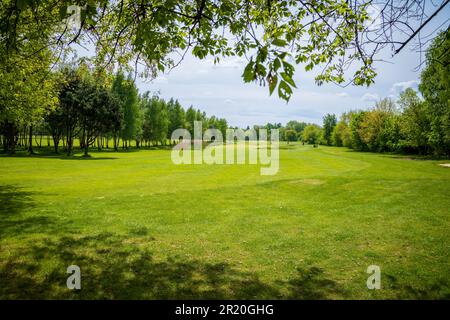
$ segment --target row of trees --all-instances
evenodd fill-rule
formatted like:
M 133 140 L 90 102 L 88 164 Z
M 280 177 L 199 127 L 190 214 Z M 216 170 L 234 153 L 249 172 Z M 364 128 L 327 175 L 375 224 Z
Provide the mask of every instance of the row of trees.
M 401 95 L 396 104 L 391 98 L 386 98 L 376 103 L 375 107 L 367 111 L 358 110 L 342 114 L 338 123 L 332 128 L 331 135 L 326 135 L 326 122 L 324 119 L 324 125 L 322 143 L 330 145 L 343 146 L 362 151 L 384 152 L 389 151 L 450 156 L 449 111 L 441 113 L 424 99 L 420 98 L 416 91 L 408 87 Z
M 339 119 L 333 114 L 327 114 L 323 119 L 322 127 L 315 124 L 293 121 L 288 122 L 284 127 L 280 124 L 267 124 L 265 128 L 280 128 L 280 137 L 288 142 L 298 140 L 304 143 L 347 147 L 361 151 L 384 152 L 403 152 L 423 154 L 444 155 L 450 157 L 450 56 L 448 52 L 450 48 L 450 32 L 446 31 L 439 34 L 427 51 L 427 64 L 421 74 L 420 93 L 410 88 L 401 93 L 397 101 L 387 98 L 380 100 L 371 110 L 356 110 L 342 114 Z
M 74 139 L 78 139 L 86 154 L 89 147 L 97 143 L 98 148 L 109 147 L 108 143 L 112 137 L 114 149 L 118 150 L 120 140 L 123 148 L 128 148 L 131 140 L 135 140 L 137 148 L 142 144 L 165 144 L 174 130 L 178 128 L 187 128 L 193 133 L 193 121 L 201 121 L 204 129 L 219 128 L 225 136 L 228 121 L 213 116 L 208 118 L 205 113 L 191 107 L 186 110 L 174 99 L 167 101 L 146 93 L 140 96 L 131 76 L 126 77 L 120 72 L 114 75 L 102 69 L 91 68 L 84 60 L 76 68 L 72 65 L 64 65 L 55 72 L 49 72 L 48 50 L 41 50 L 39 58 L 33 55 L 25 58 L 11 54 L 1 60 L 0 77 L 0 142 L 6 152 L 14 152 L 17 144 L 26 145 L 29 151 L 33 152 L 33 133 L 51 134 L 56 153 L 61 141 L 68 154 L 73 154 Z M 427 51 L 427 64 L 421 75 L 420 94 L 411 89 L 404 90 L 397 102 L 387 98 L 379 101 L 373 109 L 346 112 L 338 119 L 334 114 L 324 116 L 323 126 L 290 120 L 284 127 L 279 123 L 264 125 L 266 129 L 280 129 L 280 137 L 287 141 L 301 140 L 305 143 L 344 146 L 355 149 L 379 152 L 390 151 L 401 151 L 450 156 L 450 77 L 450 31 L 439 33 Z M 22 49 L 32 51 L 37 48 L 31 47 Z
M 12 109 L 15 113 L 8 114 L 3 112 L 0 121 L 1 138 L 0 142 L 6 152 L 14 153 L 17 145 L 24 146 L 33 154 L 33 136 L 36 141 L 36 133 L 40 136 L 39 145 L 42 146 L 42 136 L 52 136 L 54 150 L 57 154 L 61 143 L 68 155 L 72 155 L 74 150 L 74 142 L 76 138 L 87 156 L 89 148 L 96 144 L 98 148 L 109 148 L 109 143 L 112 139 L 112 147 L 117 151 L 122 141 L 122 148 L 127 149 L 133 139 L 138 148 L 143 145 L 170 143 L 170 135 L 176 128 L 187 128 L 193 132 L 194 121 L 202 121 L 204 131 L 208 128 L 218 128 L 225 134 L 228 125 L 226 120 L 214 116 L 208 117 L 205 112 L 189 107 L 186 111 L 178 101 L 173 99 L 166 101 L 155 95 L 151 96 L 149 92 L 139 95 L 135 84 L 131 76 L 126 77 L 121 71 L 114 75 L 90 67 L 85 61 L 81 61 L 78 67 L 71 65 L 64 65 L 57 71 L 52 73 L 47 76 L 51 90 L 54 94 L 50 103 L 40 105 L 33 108 L 36 112 L 32 116 L 25 113 L 16 114 L 19 108 Z
M 143 117 L 142 127 L 142 131 L 138 138 L 143 140 L 146 145 L 153 144 L 165 144 L 167 140 L 171 143 L 170 139 L 173 131 L 179 128 L 186 128 L 194 137 L 194 122 L 198 121 L 202 122 L 202 129 L 203 131 L 209 128 L 215 128 L 220 130 L 225 137 L 228 126 L 227 120 L 223 118 L 219 118 L 215 116 L 208 117 L 205 112 L 196 109 L 192 106 L 185 110 L 177 100 L 171 99 L 167 101 L 156 96 L 150 96 L 150 92 L 147 92 L 139 97 L 140 105 L 139 109 Z
M 274 129 L 278 129 L 280 133 L 279 136 L 281 141 L 286 141 L 289 145 L 289 142 L 296 141 L 300 141 L 304 144 L 306 143 L 316 145 L 323 142 L 323 129 L 318 125 L 313 123 L 299 122 L 301 121 L 291 120 L 284 126 L 280 123 L 275 123 L 273 124 L 269 123 L 263 126 L 253 126 L 257 132 L 259 128 L 263 128 L 269 130 Z
M 359 150 L 363 150 L 379 152 L 390 151 L 397 151 L 450 156 L 450 56 L 448 52 L 450 45 L 450 31 L 439 34 L 427 51 L 427 64 L 421 74 L 421 81 L 419 85 L 420 95 L 414 90 L 410 88 L 401 93 L 397 103 L 388 98 L 379 101 L 372 110 L 364 111 L 353 111 L 343 114 L 337 124 L 334 115 L 328 115 L 324 118 L 323 139 L 325 144 L 339 146 L 345 146 Z

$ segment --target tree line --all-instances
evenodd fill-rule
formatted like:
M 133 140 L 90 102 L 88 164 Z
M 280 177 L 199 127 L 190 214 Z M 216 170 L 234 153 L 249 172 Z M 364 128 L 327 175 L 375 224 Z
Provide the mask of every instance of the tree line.
M 342 114 L 339 119 L 333 114 L 328 114 L 324 117 L 322 126 L 294 121 L 288 122 L 286 126 L 276 125 L 266 125 L 266 127 L 277 126 L 282 132 L 281 136 L 287 141 L 299 140 L 311 144 L 321 144 L 340 147 L 342 146 L 361 151 L 384 152 L 401 152 L 450 157 L 450 55 L 448 54 L 450 46 L 450 32 L 446 31 L 439 34 L 427 50 L 426 59 L 426 65 L 421 74 L 418 92 L 410 88 L 404 90 L 396 102 L 391 98 L 385 98 L 377 102 L 374 107 L 368 110 L 354 110 Z
M 133 139 L 136 147 L 170 143 L 170 135 L 176 128 L 187 128 L 193 136 L 193 121 L 201 121 L 203 129 L 212 128 L 220 129 L 224 136 L 228 125 L 226 119 L 208 116 L 192 106 L 185 110 L 176 99 L 166 101 L 148 92 L 140 95 L 131 76 L 126 77 L 122 71 L 113 74 L 103 68 L 96 69 L 83 60 L 76 65 L 64 64 L 57 71 L 47 72 L 50 60 L 47 50 L 40 50 L 39 56 L 31 55 L 26 58 L 12 54 L 8 56 L 9 64 L 4 68 L 0 68 L 0 143 L 5 151 L 13 153 L 18 145 L 27 147 L 33 153 L 33 140 L 38 132 L 40 146 L 44 135 L 51 135 L 56 153 L 61 142 L 66 153 L 73 154 L 74 140 L 78 138 L 80 146 L 87 156 L 89 147 L 108 148 L 110 139 L 114 149 L 128 149 Z M 398 101 L 386 98 L 376 103 L 375 107 L 369 110 L 354 110 L 342 114 L 339 119 L 333 114 L 325 115 L 322 126 L 291 120 L 283 127 L 279 122 L 253 128 L 279 129 L 281 139 L 289 142 L 299 140 L 304 143 L 343 146 L 363 151 L 386 152 L 407 152 L 450 156 L 450 54 L 450 32 L 446 30 L 438 35 L 427 50 L 425 67 L 421 74 L 419 93 L 410 88 L 401 93 Z M 26 50 L 36 49 L 32 46 Z
M 171 144 L 170 135 L 176 128 L 186 128 L 193 133 L 193 121 L 202 121 L 203 129 L 216 128 L 225 133 L 228 125 L 225 119 L 214 116 L 208 117 L 205 113 L 191 106 L 185 110 L 176 99 L 165 100 L 148 92 L 140 95 L 131 74 L 126 77 L 122 71 L 112 74 L 90 67 L 86 61 L 81 61 L 78 66 L 66 63 L 50 76 L 51 82 L 48 86 L 52 88 L 52 103 L 39 104 L 34 101 L 27 104 L 27 110 L 34 111 L 33 117 L 26 113 L 2 113 L 0 119 L 1 144 L 5 152 L 15 153 L 17 146 L 25 147 L 33 154 L 33 140 L 42 147 L 42 136 L 47 136 L 47 146 L 51 137 L 55 153 L 59 153 L 61 144 L 67 154 L 72 155 L 74 151 L 74 141 L 78 139 L 80 148 L 88 155 L 89 148 L 95 146 L 99 149 L 110 147 L 117 151 L 121 148 L 128 149 L 134 140 L 136 147 Z

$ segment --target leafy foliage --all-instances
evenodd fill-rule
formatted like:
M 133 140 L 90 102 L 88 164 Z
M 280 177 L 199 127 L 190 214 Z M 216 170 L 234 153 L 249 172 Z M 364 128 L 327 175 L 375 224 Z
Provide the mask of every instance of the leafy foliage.
M 307 143 L 316 145 L 317 144 L 321 141 L 322 137 L 322 130 L 318 125 L 312 124 L 307 126 L 306 126 L 303 132 L 303 141 Z
M 323 119 L 323 138 L 325 142 L 328 146 L 332 144 L 332 134 L 333 130 L 337 123 L 337 119 L 335 115 L 333 114 L 327 114 Z
M 242 75 L 245 82 L 256 82 L 262 85 L 268 85 L 270 94 L 276 91 L 280 98 L 288 101 L 297 85 L 294 80 L 295 64 L 302 64 L 307 72 L 316 67 L 323 69 L 315 79 L 319 85 L 325 82 L 344 83 L 344 70 L 352 61 L 357 64 L 356 72 L 350 79 L 355 85 L 370 85 L 375 77 L 372 55 L 360 41 L 362 33 L 367 32 L 366 24 L 371 19 L 367 13 L 367 3 L 339 2 L 328 0 L 300 1 L 293 0 L 279 1 L 256 0 L 252 1 L 234 0 L 219 1 L 209 0 L 190 1 L 128 0 L 113 1 L 101 0 L 51 0 L 39 2 L 30 0 L 14 1 L 4 1 L 0 8 L 2 45 L 9 50 L 14 50 L 24 43 L 19 33 L 29 38 L 40 38 L 54 48 L 61 48 L 72 43 L 94 42 L 96 47 L 95 61 L 98 66 L 120 65 L 126 68 L 133 62 L 142 61 L 146 67 L 143 76 L 153 76 L 178 64 L 170 53 L 178 52 L 183 56 L 189 49 L 199 60 L 210 56 L 218 64 L 223 57 L 238 56 L 250 57 Z M 78 5 L 81 9 L 79 30 L 75 30 L 60 21 L 69 18 L 69 5 Z
M 430 130 L 428 134 L 428 140 L 437 153 L 444 153 L 450 156 L 450 55 L 448 54 L 450 49 L 450 30 L 447 30 L 434 39 L 428 50 L 426 55 L 427 59 L 427 65 L 421 75 L 421 83 L 419 88 L 426 102 L 430 118 Z
M 149 93 L 145 93 L 140 100 L 141 107 L 144 111 L 143 134 L 143 138 L 145 141 L 160 142 L 161 144 L 165 143 L 168 133 L 169 120 L 168 115 L 167 105 L 165 101 L 161 99 L 156 96 L 150 98 Z

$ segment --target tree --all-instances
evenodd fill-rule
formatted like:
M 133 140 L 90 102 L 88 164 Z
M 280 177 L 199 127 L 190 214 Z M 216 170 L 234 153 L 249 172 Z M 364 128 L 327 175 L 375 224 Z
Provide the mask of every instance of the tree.
M 83 139 L 84 155 L 87 156 L 89 146 L 94 144 L 95 140 L 99 138 L 103 134 L 111 131 L 120 126 L 122 118 L 121 117 L 121 111 L 119 101 L 104 87 L 98 84 L 89 87 L 89 83 L 85 91 L 86 96 L 90 95 L 89 99 L 82 106 L 80 112 L 81 124 L 83 127 Z
M 63 129 L 65 134 L 67 155 L 73 155 L 73 141 L 80 131 L 79 124 L 80 119 L 79 106 L 82 95 L 82 76 L 71 66 L 65 65 L 60 71 L 61 75 L 61 79 L 59 91 L 59 106 L 62 115 Z
M 296 131 L 291 129 L 287 129 L 286 131 L 285 129 L 284 136 L 285 138 L 288 143 L 291 141 L 296 141 L 297 139 L 297 135 Z
M 322 130 L 319 126 L 314 124 L 311 124 L 306 126 L 303 132 L 303 141 L 309 144 L 313 144 L 315 146 L 319 143 L 322 137 Z
M 32 143 L 33 131 L 33 125 L 42 120 L 45 114 L 54 108 L 57 102 L 57 98 L 55 92 L 55 81 L 52 74 L 47 71 L 50 63 L 48 50 L 44 50 L 38 55 L 23 56 L 35 49 L 35 45 L 30 41 L 30 45 L 21 49 L 25 50 L 19 54 L 12 54 L 6 58 L 0 59 L 0 125 L 4 140 L 3 146 L 6 152 L 14 153 L 17 141 L 18 128 L 22 126 L 28 127 L 28 152 L 33 153 Z
M 168 128 L 169 122 L 166 104 L 164 100 L 160 99 L 156 96 L 149 98 L 149 94 L 147 91 L 141 98 L 141 104 L 144 110 L 143 133 L 144 140 L 151 141 L 154 143 L 159 142 L 162 144 L 164 144 L 166 140 L 168 132 Z
M 325 142 L 328 146 L 332 144 L 332 134 L 333 130 L 337 123 L 337 119 L 335 115 L 333 114 L 327 114 L 323 119 L 323 138 Z
M 194 121 L 200 120 L 197 116 L 197 111 L 193 108 L 192 104 L 186 111 L 185 117 L 186 119 L 186 129 L 189 130 L 189 131 L 192 137 L 194 134 Z
M 298 136 L 300 136 L 304 129 L 307 125 L 305 122 L 301 122 L 294 120 L 290 121 L 286 124 L 286 129 L 290 129 L 295 130 Z
M 128 141 L 136 137 L 138 132 L 138 128 L 140 113 L 138 102 L 138 92 L 134 82 L 131 77 L 131 74 L 126 80 L 122 72 L 118 72 L 115 78 L 114 78 L 111 90 L 116 98 L 120 101 L 123 117 L 123 121 L 120 136 L 122 139 L 124 148 L 128 148 Z
M 356 150 L 362 151 L 367 150 L 367 146 L 360 134 L 361 132 L 361 124 L 364 119 L 366 111 L 353 111 L 349 112 L 349 119 L 350 117 L 349 125 L 351 141 L 351 146 L 348 146 Z
M 400 135 L 399 116 L 395 104 L 392 99 L 386 98 L 377 102 L 375 107 L 371 110 L 362 113 L 353 118 L 351 123 L 352 127 L 352 132 L 354 140 L 355 148 L 361 150 L 367 149 L 371 151 L 379 152 L 390 151 L 396 151 L 399 147 Z
M 114 143 L 114 150 L 118 152 L 118 147 L 119 143 L 118 139 L 120 130 L 121 130 L 123 121 L 123 111 L 121 101 L 119 97 L 110 89 L 108 91 L 108 95 L 109 107 L 108 118 L 106 121 L 106 125 L 104 133 L 108 136 L 108 133 L 112 135 Z
M 185 128 L 186 124 L 186 119 L 185 112 L 178 100 L 170 99 L 168 103 L 167 104 L 168 115 L 169 119 L 168 138 L 170 139 L 171 135 L 173 131 L 179 128 Z
M 400 94 L 400 97 L 398 103 L 402 109 L 401 124 L 401 131 L 405 141 L 403 142 L 404 148 L 416 151 L 421 154 L 426 154 L 429 148 L 428 137 L 431 128 L 427 105 L 422 99 L 420 99 L 415 90 L 408 88 Z
M 47 128 L 51 135 L 53 140 L 54 149 L 55 153 L 58 153 L 59 143 L 64 133 L 64 115 L 61 107 L 58 105 L 55 109 L 49 112 L 45 117 L 45 121 Z
M 419 88 L 426 102 L 430 120 L 430 130 L 428 134 L 428 141 L 436 154 L 444 154 L 450 157 L 450 56 L 448 53 L 450 49 L 450 31 L 448 28 L 447 31 L 440 33 L 434 40 L 428 49 L 426 55 L 427 60 L 425 68 L 421 74 L 421 81 Z
M 53 137 L 55 152 L 58 152 L 58 147 L 61 136 L 64 133 L 66 137 L 68 155 L 73 154 L 73 141 L 75 137 L 79 137 L 80 145 L 84 150 L 85 156 L 88 156 L 88 148 L 103 135 L 120 127 L 121 117 L 119 102 L 109 91 L 103 77 L 99 77 L 98 73 L 94 73 L 85 61 L 80 61 L 79 65 L 76 69 L 73 65 L 64 65 L 58 73 L 58 78 L 60 83 L 59 94 L 59 104 L 56 109 L 46 115 L 46 120 L 47 126 Z
M 81 78 L 80 84 L 76 93 L 77 95 L 77 110 L 81 134 L 80 139 L 80 144 L 84 151 L 84 156 L 88 156 L 88 151 L 89 145 L 93 144 L 97 135 L 98 130 L 100 126 L 102 106 L 99 106 L 99 99 L 96 86 L 88 68 L 86 65 L 82 65 L 78 70 Z
M 317 66 L 324 68 L 316 77 L 317 83 L 331 82 L 342 83 L 348 81 L 358 85 L 370 85 L 376 74 L 373 65 L 384 48 L 390 48 L 393 53 L 397 53 L 414 37 L 420 45 L 420 29 L 436 15 L 423 19 L 431 5 L 438 12 L 447 4 L 430 4 L 424 0 L 409 2 L 382 0 L 375 4 L 365 0 L 333 1 L 326 0 L 310 1 L 218 1 L 209 0 L 187 1 L 163 1 L 151 0 L 107 1 L 103 0 L 75 1 L 83 6 L 79 30 L 72 32 L 63 26 L 56 29 L 63 18 L 67 18 L 67 8 L 73 1 L 65 0 L 55 2 L 24 0 L 20 1 L 4 0 L 0 8 L 0 42 L 8 50 L 14 50 L 28 39 L 41 38 L 46 40 L 57 39 L 56 45 L 61 46 L 95 40 L 96 62 L 105 66 L 115 62 L 126 67 L 131 61 L 144 62 L 147 67 L 145 73 L 152 76 L 179 63 L 173 59 L 172 52 L 192 50 L 193 55 L 201 59 L 211 55 L 216 63 L 223 57 L 248 55 L 250 59 L 243 72 L 243 81 L 268 85 L 270 93 L 276 91 L 281 98 L 289 100 L 296 85 L 293 79 L 295 68 L 290 61 L 304 65 L 307 72 Z M 372 23 L 368 10 L 378 8 L 379 19 L 390 23 Z M 343 72 L 349 69 L 356 71 L 348 77 Z M 349 68 L 352 63 L 356 68 Z
M 224 138 L 226 135 L 226 131 L 228 128 L 228 123 L 226 119 L 224 118 L 218 118 L 216 124 L 216 128 L 220 130 Z
M 347 147 L 351 146 L 351 142 L 350 131 L 348 125 L 348 124 L 344 119 L 344 117 L 341 117 L 341 119 L 334 128 L 332 134 L 331 140 L 333 145 L 339 147 L 345 146 Z

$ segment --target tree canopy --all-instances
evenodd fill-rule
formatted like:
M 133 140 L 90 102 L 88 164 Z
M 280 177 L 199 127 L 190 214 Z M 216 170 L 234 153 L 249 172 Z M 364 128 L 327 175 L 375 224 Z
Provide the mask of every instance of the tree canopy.
M 302 1 L 294 0 L 277 1 L 257 0 L 192 0 L 188 1 L 130 0 L 48 0 L 44 1 L 24 0 L 19 1 L 5 0 L 0 6 L 0 43 L 4 52 L 20 51 L 29 39 L 37 39 L 40 44 L 45 43 L 56 52 L 62 52 L 72 43 L 90 43 L 96 47 L 95 60 L 98 66 L 107 67 L 111 65 L 133 66 L 145 65 L 144 76 L 155 76 L 157 72 L 167 70 L 177 65 L 188 51 L 200 59 L 210 56 L 218 63 L 223 57 L 244 56 L 249 60 L 242 74 L 244 82 L 254 82 L 268 86 L 270 94 L 275 91 L 282 99 L 289 100 L 296 85 L 294 80 L 295 64 L 301 64 L 307 72 L 316 67 L 320 69 L 316 77 L 316 83 L 333 82 L 340 84 L 371 85 L 376 74 L 374 64 L 383 48 L 390 47 L 392 52 L 397 52 L 417 34 L 419 29 L 429 21 L 424 0 L 409 2 L 384 0 L 375 2 L 368 0 L 351 0 L 347 1 L 317 0 Z M 80 21 L 73 25 L 61 23 L 63 19 L 73 22 L 74 5 Z M 435 11 L 441 10 L 449 1 L 435 6 Z M 345 72 L 351 65 L 354 71 L 349 74 Z

